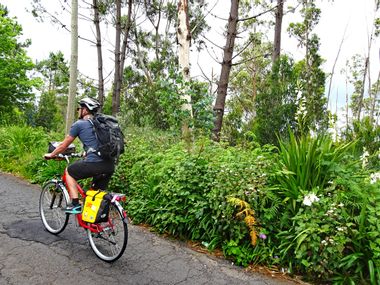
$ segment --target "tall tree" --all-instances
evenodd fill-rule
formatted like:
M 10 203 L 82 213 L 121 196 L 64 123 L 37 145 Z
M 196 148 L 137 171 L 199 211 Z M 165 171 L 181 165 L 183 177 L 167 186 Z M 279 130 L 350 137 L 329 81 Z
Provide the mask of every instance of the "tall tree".
M 101 106 L 103 106 L 104 100 L 104 86 L 103 65 L 102 44 L 102 42 L 100 24 L 99 0 L 93 0 L 94 22 L 96 33 L 96 45 L 97 49 L 98 67 L 98 99 L 100 103 Z
M 13 19 L 9 17 L 6 7 L 0 4 L 0 95 L 0 113 L 1 115 L 12 112 L 14 108 L 19 108 L 23 109 L 26 104 L 34 98 L 32 88 L 38 85 L 38 81 L 29 79 L 28 72 L 32 70 L 34 66 L 32 61 L 27 55 L 26 49 L 30 44 L 30 40 L 22 41 L 20 40 L 22 33 L 22 27 Z
M 112 114 L 115 115 L 119 112 L 120 104 L 120 96 L 121 84 L 120 86 L 121 80 L 120 82 L 121 74 L 120 70 L 121 54 L 120 48 L 121 40 L 121 0 L 116 0 L 115 3 L 116 10 L 115 21 L 115 47 L 114 54 L 115 62 L 114 79 L 114 83 L 112 101 Z
M 299 110 L 303 112 L 298 118 L 302 118 L 299 125 L 300 131 L 307 132 L 311 129 L 316 130 L 327 129 L 328 121 L 326 99 L 324 95 L 325 78 L 325 74 L 321 68 L 323 61 L 319 53 L 319 47 L 320 45 L 318 36 L 313 32 L 314 28 L 318 24 L 321 12 L 319 8 L 315 5 L 316 0 L 302 0 L 301 14 L 303 18 L 302 22 L 289 24 L 289 33 L 298 40 L 300 47 L 304 47 L 305 55 L 305 59 L 299 62 L 296 67 L 298 71 L 299 81 L 299 91 L 301 95 L 299 102 Z
M 217 95 L 215 104 L 213 108 L 215 115 L 214 127 L 212 131 L 213 135 L 213 140 L 220 141 L 220 134 L 222 126 L 226 100 L 229 78 L 230 73 L 232 65 L 232 58 L 234 49 L 235 41 L 237 30 L 238 17 L 239 5 L 239 0 L 231 0 L 231 4 L 230 13 L 228 21 L 226 43 L 224 50 L 222 65 L 220 76 L 217 86 Z
M 121 49 L 120 70 L 120 79 L 119 77 L 120 82 L 120 86 L 123 86 L 124 80 L 124 75 L 123 77 L 125 62 L 126 56 L 128 43 L 131 27 L 133 23 L 132 22 L 132 16 L 133 0 L 128 0 L 128 11 L 127 16 L 123 24 L 124 27 L 122 29 L 123 39 Z
M 280 55 L 281 49 L 281 34 L 282 28 L 283 10 L 284 0 L 277 0 L 277 6 L 275 14 L 275 23 L 274 42 L 274 47 L 272 57 L 272 61 L 273 63 L 277 60 Z
M 64 57 L 63 52 L 59 51 L 55 53 L 51 52 L 46 60 L 37 61 L 36 65 L 36 69 L 42 76 L 44 83 L 41 87 L 41 92 L 48 92 L 52 91 L 57 95 L 67 95 L 68 91 L 69 79 L 69 66 Z
M 190 79 L 190 64 L 189 60 L 190 54 L 190 46 L 191 36 L 189 19 L 188 10 L 188 0 L 179 0 L 178 7 L 178 25 L 177 32 L 178 44 L 179 48 L 178 55 L 180 69 L 183 77 L 187 83 Z M 189 90 L 185 89 L 181 95 L 183 102 L 182 109 L 187 112 L 189 112 L 189 117 L 192 117 L 192 113 L 191 98 L 189 94 Z M 182 133 L 185 138 L 189 138 L 189 122 L 185 121 L 182 125 Z
M 74 115 L 75 101 L 77 89 L 77 79 L 78 73 L 77 69 L 78 65 L 78 0 L 72 0 L 71 5 L 72 5 L 71 18 L 71 50 L 70 73 L 70 77 L 69 92 L 67 108 L 65 134 L 67 135 L 74 120 Z

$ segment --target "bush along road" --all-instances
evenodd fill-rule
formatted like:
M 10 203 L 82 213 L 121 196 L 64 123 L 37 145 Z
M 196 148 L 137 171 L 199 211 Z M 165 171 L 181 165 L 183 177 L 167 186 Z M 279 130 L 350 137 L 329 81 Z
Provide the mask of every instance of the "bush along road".
M 233 266 L 230 262 L 201 253 L 192 250 L 182 243 L 160 237 L 143 228 L 129 224 L 129 239 L 126 251 L 120 259 L 112 264 L 105 263 L 97 258 L 93 253 L 88 243 L 84 230 L 76 226 L 72 218 L 64 232 L 56 236 L 49 233 L 44 229 L 38 213 L 38 208 L 40 188 L 8 174 L 0 173 L 0 193 L 2 204 L 0 211 L 1 222 L 0 231 L 0 284 L 74 284 L 150 284 L 253 284 L 257 285 L 284 284 L 297 284 L 292 281 L 259 273 L 248 272 L 239 267 Z

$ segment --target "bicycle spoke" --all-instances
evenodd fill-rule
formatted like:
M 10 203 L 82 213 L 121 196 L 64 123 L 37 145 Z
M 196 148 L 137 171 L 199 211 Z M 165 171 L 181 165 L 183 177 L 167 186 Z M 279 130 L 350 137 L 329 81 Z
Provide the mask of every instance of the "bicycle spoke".
M 127 242 L 127 225 L 124 223 L 122 214 L 115 205 L 111 204 L 109 216 L 109 221 L 105 223 L 102 223 L 101 232 L 97 233 L 92 233 L 88 229 L 89 235 L 88 235 L 91 247 L 97 256 L 101 259 L 108 262 L 112 262 L 118 259 L 123 253 L 125 249 Z
M 50 233 L 57 234 L 63 231 L 67 224 L 68 220 L 68 216 L 62 210 L 62 206 L 65 206 L 67 203 L 63 190 L 56 182 L 52 181 L 44 185 L 43 189 L 41 192 L 39 210 L 42 221 L 45 227 Z

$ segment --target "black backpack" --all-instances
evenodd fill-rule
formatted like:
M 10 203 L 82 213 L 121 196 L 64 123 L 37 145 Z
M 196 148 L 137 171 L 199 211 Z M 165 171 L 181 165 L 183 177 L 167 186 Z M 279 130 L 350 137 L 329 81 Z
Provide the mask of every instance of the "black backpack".
M 112 116 L 103 114 L 97 114 L 89 121 L 92 123 L 98 143 L 98 148 L 96 152 L 102 159 L 107 160 L 112 160 L 117 161 L 120 154 L 124 153 L 124 136 L 119 126 L 118 122 L 116 118 Z

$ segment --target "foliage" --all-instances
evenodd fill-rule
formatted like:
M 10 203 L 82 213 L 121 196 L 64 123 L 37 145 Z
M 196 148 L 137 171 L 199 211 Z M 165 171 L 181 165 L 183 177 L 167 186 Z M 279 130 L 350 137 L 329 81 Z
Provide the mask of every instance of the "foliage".
M 326 100 L 324 93 L 325 80 L 326 76 L 322 69 L 323 60 L 319 54 L 319 37 L 315 34 L 311 32 L 316 26 L 319 21 L 321 11 L 316 5 L 314 0 L 308 1 L 302 3 L 301 13 L 303 17 L 303 21 L 298 23 L 291 23 L 288 29 L 289 33 L 298 40 L 300 47 L 305 47 L 305 58 L 296 64 L 295 68 L 298 81 L 298 102 L 299 108 L 305 108 L 299 115 L 303 115 L 303 124 L 298 126 L 300 133 L 307 133 L 311 130 L 317 130 L 326 131 L 328 124 L 328 119 L 326 105 Z
M 267 55 L 271 53 L 272 46 L 265 40 L 265 34 L 257 32 L 258 33 L 250 33 L 243 49 L 240 55 L 241 59 L 241 63 L 233 66 L 231 78 L 226 110 L 227 110 L 223 123 L 222 134 L 232 145 L 244 140 L 247 132 L 252 131 L 253 124 L 258 120 L 257 107 L 257 100 L 266 89 L 268 87 L 266 81 L 268 77 L 268 71 L 270 60 Z
M 189 92 L 191 97 L 193 109 L 193 119 L 192 126 L 196 128 L 200 131 L 206 132 L 212 127 L 212 117 L 211 102 L 212 98 L 207 93 L 206 85 L 196 81 L 185 82 L 179 74 L 172 71 L 166 76 L 161 77 L 151 85 L 144 84 L 144 78 L 134 74 L 132 70 L 124 75 L 129 77 L 124 81 L 129 81 L 131 88 L 128 93 L 129 95 L 121 109 L 125 111 L 126 121 L 137 126 L 152 126 L 158 129 L 165 130 L 175 130 L 179 131 L 183 120 L 190 115 L 181 108 L 183 101 L 180 96 L 182 92 Z M 137 81 L 134 83 L 130 82 Z
M 28 173 L 28 169 L 25 165 L 37 158 L 42 159 L 43 149 L 47 149 L 47 137 L 43 130 L 39 128 L 34 128 L 26 126 L 12 126 L 4 128 L 0 128 L 0 162 L 2 170 L 25 175 L 25 176 L 30 177 L 35 173 Z
M 13 114 L 19 110 L 23 110 L 26 105 L 33 97 L 32 88 L 38 86 L 38 80 L 30 79 L 27 73 L 32 70 L 33 66 L 32 60 L 26 55 L 26 48 L 30 45 L 30 41 L 21 42 L 19 39 L 22 34 L 22 28 L 15 20 L 8 17 L 6 9 L 0 4 L 0 95 L 0 113 L 1 117 Z
M 270 76 L 268 76 L 267 83 L 264 89 L 257 96 L 255 104 L 257 115 L 255 119 L 254 130 L 258 141 L 262 144 L 266 144 L 268 143 L 276 145 L 278 144 L 278 138 L 288 138 L 288 127 L 295 131 L 296 129 L 295 113 L 297 108 L 297 85 L 298 75 L 296 71 L 295 65 L 293 60 L 286 56 L 281 56 L 273 66 Z
M 379 162 L 380 146 L 380 126 L 372 124 L 370 117 L 365 117 L 359 121 L 355 120 L 352 127 L 346 129 L 343 135 L 345 140 L 348 141 L 357 140 L 355 151 L 356 155 L 360 156 L 368 162 L 365 163 L 366 167 L 375 169 L 380 170 L 378 160 Z
M 41 88 L 41 92 L 54 92 L 55 95 L 64 95 L 68 93 L 69 77 L 69 66 L 62 53 L 63 52 L 59 51 L 55 53 L 50 53 L 48 58 L 40 61 L 36 63 L 35 69 L 41 74 L 44 84 Z
M 60 127 L 63 127 L 63 121 L 64 123 L 63 117 L 59 110 L 58 106 L 56 102 L 56 97 L 53 91 L 42 93 L 39 103 L 37 112 L 35 116 L 35 122 L 36 126 L 40 126 L 47 130 L 56 130 Z
M 149 129 L 129 129 L 126 133 L 127 149 L 121 158 L 109 187 L 110 191 L 125 192 L 128 196 L 126 207 L 133 222 L 149 224 L 158 232 L 196 241 L 210 250 L 222 248 L 224 255 L 240 265 L 259 264 L 302 275 L 310 281 L 343 284 L 351 283 L 376 284 L 380 273 L 380 239 L 379 235 L 380 173 L 374 168 L 363 168 L 360 160 L 352 156 L 353 143 L 338 143 L 325 136 L 295 138 L 293 132 L 289 133 L 289 141 L 281 140 L 279 148 L 258 146 L 253 144 L 231 147 L 213 142 L 205 138 L 198 138 L 192 148 L 184 144 L 175 136 Z M 0 161 L 2 170 L 16 172 L 40 184 L 61 172 L 67 164 L 43 160 L 42 155 L 46 150 L 48 135 L 40 128 L 14 126 L 0 129 Z M 51 134 L 48 136 L 56 138 L 63 134 Z
M 184 238 L 201 241 L 207 244 L 210 249 L 220 246 L 232 239 L 239 244 L 249 236 L 249 232 L 244 223 L 234 217 L 234 207 L 227 202 L 227 195 L 233 195 L 237 198 L 246 199 L 247 196 L 254 196 L 256 192 L 264 188 L 266 183 L 266 171 L 269 167 L 269 152 L 253 149 L 246 150 L 215 145 L 207 139 L 199 140 L 192 150 L 188 150 L 180 143 L 162 148 L 158 142 L 145 141 L 140 139 L 128 141 L 128 149 L 122 157 L 111 184 L 111 189 L 122 188 L 130 198 L 127 207 L 129 213 L 135 223 L 149 223 L 159 232 L 166 232 Z M 220 172 L 227 175 L 218 175 Z
M 333 180 L 341 169 L 341 165 L 349 161 L 348 150 L 352 147 L 352 143 L 339 145 L 335 145 L 331 138 L 325 135 L 319 135 L 315 138 L 309 135 L 304 135 L 298 138 L 290 131 L 290 141 L 280 140 L 279 159 L 277 180 L 279 183 L 279 193 L 285 200 L 291 211 L 297 212 L 299 207 L 299 197 L 309 190 L 317 194 L 327 186 L 329 181 Z

